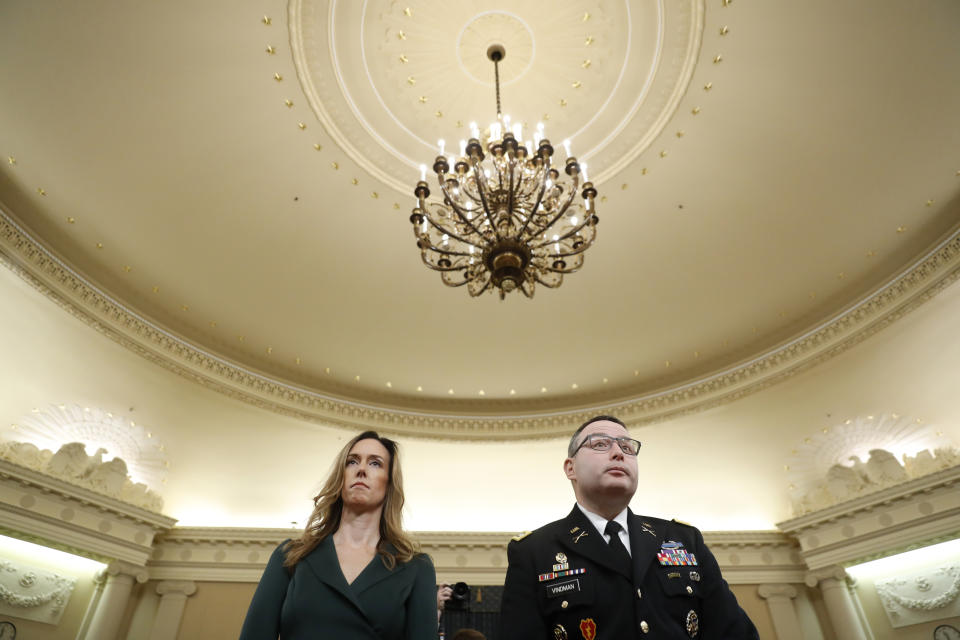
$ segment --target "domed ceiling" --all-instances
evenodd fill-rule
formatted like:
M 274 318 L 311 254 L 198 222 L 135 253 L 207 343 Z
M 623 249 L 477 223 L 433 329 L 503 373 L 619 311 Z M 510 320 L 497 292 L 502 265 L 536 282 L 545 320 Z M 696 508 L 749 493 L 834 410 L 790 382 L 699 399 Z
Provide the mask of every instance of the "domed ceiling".
M 139 354 L 212 388 L 257 405 L 322 424 L 379 426 L 400 433 L 459 438 L 507 438 L 563 434 L 582 415 L 611 410 L 636 425 L 738 398 L 847 348 L 937 292 L 960 273 L 959 4 L 946 0 L 924 3 L 923 11 L 905 3 L 750 3 L 739 0 L 656 2 L 378 2 L 245 0 L 240 2 L 124 4 L 5 2 L 0 9 L 0 138 L 0 255 L 5 263 L 87 322 Z M 432 165 L 438 138 L 453 144 L 497 115 L 489 48 L 497 43 L 507 50 L 501 69 L 503 110 L 529 130 L 541 121 L 551 141 L 568 139 L 597 187 L 598 239 L 582 267 L 555 290 L 540 289 L 534 298 L 467 295 L 424 267 L 408 221 L 420 164 Z

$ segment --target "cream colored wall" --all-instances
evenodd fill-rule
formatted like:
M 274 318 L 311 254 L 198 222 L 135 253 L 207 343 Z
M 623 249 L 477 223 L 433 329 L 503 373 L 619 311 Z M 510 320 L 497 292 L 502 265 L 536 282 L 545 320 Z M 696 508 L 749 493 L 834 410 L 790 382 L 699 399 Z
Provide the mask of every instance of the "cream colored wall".
M 196 593 L 188 598 L 176 640 L 235 640 L 239 635 L 244 618 L 256 587 L 256 583 L 198 582 Z
M 761 640 L 776 640 L 773 626 L 768 607 L 763 599 L 758 596 L 758 585 L 738 584 L 730 586 L 740 605 L 748 615 L 758 630 Z

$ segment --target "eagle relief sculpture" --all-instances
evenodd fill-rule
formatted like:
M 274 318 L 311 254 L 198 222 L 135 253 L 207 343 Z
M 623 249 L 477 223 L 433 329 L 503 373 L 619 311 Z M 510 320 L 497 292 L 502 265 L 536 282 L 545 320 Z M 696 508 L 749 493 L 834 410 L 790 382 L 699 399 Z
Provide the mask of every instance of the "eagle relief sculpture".
M 880 448 L 870 449 L 868 458 L 865 462 L 857 455 L 850 456 L 851 466 L 835 463 L 827 470 L 824 480 L 793 501 L 794 514 L 800 515 L 814 511 L 932 473 L 960 465 L 960 452 L 952 447 L 941 447 L 933 451 L 923 450 L 913 456 L 904 454 L 902 463 L 889 451 Z
M 135 482 L 130 478 L 126 462 L 118 457 L 103 462 L 107 450 L 99 448 L 94 455 L 88 455 L 84 444 L 77 441 L 65 444 L 55 453 L 26 442 L 0 442 L 0 458 L 93 491 L 157 513 L 161 512 L 163 505 L 162 498 L 142 483 Z

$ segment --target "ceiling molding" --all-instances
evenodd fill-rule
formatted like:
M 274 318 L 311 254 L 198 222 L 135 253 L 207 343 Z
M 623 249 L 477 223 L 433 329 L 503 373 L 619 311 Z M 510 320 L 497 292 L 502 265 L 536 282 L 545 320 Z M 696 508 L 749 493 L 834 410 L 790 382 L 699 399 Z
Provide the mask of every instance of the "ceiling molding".
M 837 314 L 800 335 L 753 358 L 713 374 L 667 388 L 619 400 L 576 407 L 552 407 L 525 401 L 463 401 L 437 405 L 436 412 L 373 404 L 305 388 L 229 360 L 184 339 L 132 309 L 75 270 L 17 223 L 6 207 L 0 206 L 0 262 L 71 314 L 109 338 L 159 366 L 210 389 L 255 406 L 310 422 L 354 430 L 373 428 L 389 433 L 431 438 L 466 440 L 499 440 L 565 436 L 573 425 L 599 413 L 616 414 L 630 426 L 644 425 L 728 403 L 761 390 L 835 356 L 901 318 L 960 278 L 960 225 L 884 285 Z

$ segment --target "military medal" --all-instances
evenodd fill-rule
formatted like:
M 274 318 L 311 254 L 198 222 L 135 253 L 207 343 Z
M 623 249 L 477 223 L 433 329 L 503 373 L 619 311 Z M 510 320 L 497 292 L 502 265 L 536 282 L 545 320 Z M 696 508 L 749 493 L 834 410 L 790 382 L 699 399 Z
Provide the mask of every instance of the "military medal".
M 585 619 L 581 619 L 579 626 L 584 640 L 593 640 L 596 636 L 597 626 L 595 622 L 592 618 L 587 618 Z
M 697 566 L 696 558 L 694 554 L 690 553 L 684 549 L 682 543 L 673 541 L 666 541 L 661 544 L 660 552 L 656 555 L 661 566 Z
M 578 569 L 573 569 L 561 571 L 555 571 L 538 575 L 538 582 L 542 582 L 573 575 L 585 574 L 585 568 L 580 568 Z
M 569 565 L 568 560 L 565 554 L 561 552 L 558 552 L 555 557 L 555 559 L 558 564 L 554 564 L 552 568 L 554 572 L 564 571 L 569 569 Z
M 699 631 L 699 621 L 698 616 L 694 610 L 690 610 L 686 617 L 686 628 L 688 635 L 692 638 L 696 637 Z
M 554 640 L 568 640 L 568 636 L 567 632 L 564 627 L 560 624 L 556 624 L 553 630 L 553 636 Z
M 699 573 L 695 571 L 690 571 L 689 576 L 691 580 L 695 582 L 699 582 L 701 578 Z

